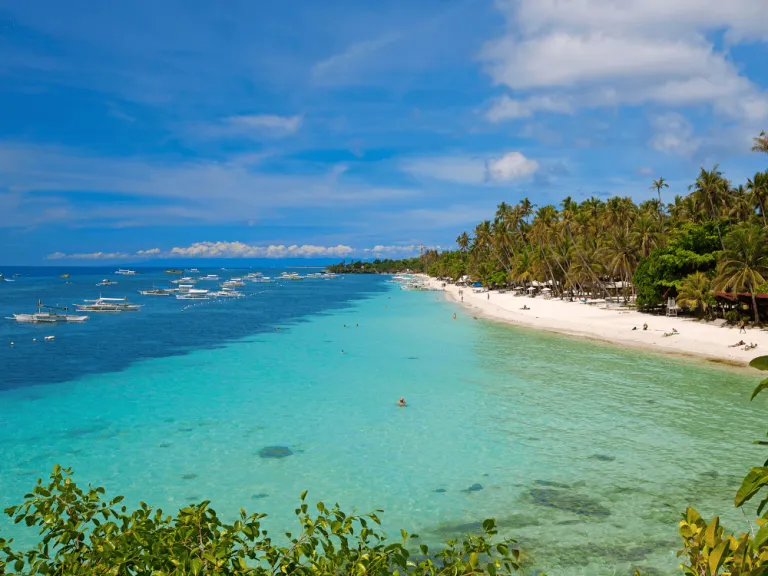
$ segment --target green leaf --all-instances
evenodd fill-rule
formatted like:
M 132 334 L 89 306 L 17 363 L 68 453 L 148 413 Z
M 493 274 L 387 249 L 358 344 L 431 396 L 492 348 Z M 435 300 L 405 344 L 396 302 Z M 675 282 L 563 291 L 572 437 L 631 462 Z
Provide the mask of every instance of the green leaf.
M 728 541 L 723 539 L 717 546 L 709 555 L 709 563 L 710 573 L 715 575 L 722 562 L 724 553 L 728 546 Z
M 756 369 L 763 371 L 768 371 L 768 356 L 762 356 L 755 358 L 750 362 L 749 366 Z
M 472 552 L 469 556 L 469 562 L 470 566 L 474 571 L 477 567 L 478 563 L 478 555 L 476 552 Z
M 760 489 L 768 483 L 768 467 L 756 467 L 751 469 L 743 481 L 736 495 L 734 503 L 736 507 L 740 507 L 746 502 L 750 500 Z
M 489 576 L 496 576 L 496 567 L 494 563 L 490 561 L 487 565 L 487 572 Z
M 759 548 L 768 541 L 768 522 L 762 526 L 753 539 L 752 544 L 753 550 L 757 553 Z
M 707 527 L 704 536 L 704 540 L 707 545 L 711 548 L 715 548 L 715 541 L 719 524 L 719 517 L 715 516 L 711 521 Z
M 755 397 L 762 391 L 767 388 L 768 388 L 768 378 L 758 384 L 758 385 L 753 392 L 751 396 L 750 401 L 754 400 Z

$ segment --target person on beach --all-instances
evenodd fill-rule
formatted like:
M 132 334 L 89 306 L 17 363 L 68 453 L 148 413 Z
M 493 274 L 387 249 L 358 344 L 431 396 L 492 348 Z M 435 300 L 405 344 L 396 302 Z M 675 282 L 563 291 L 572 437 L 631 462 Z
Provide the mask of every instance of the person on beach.
M 490 293 L 488 293 L 487 296 L 487 300 L 491 299 L 490 298 Z
M 400 397 L 399 401 L 397 403 L 398 406 L 403 407 L 407 405 L 406 401 L 405 401 L 404 397 Z
M 742 319 L 739 323 L 739 334 L 743 333 L 746 334 L 745 325 L 745 321 Z
M 648 325 L 649 324 L 645 323 L 643 325 L 643 330 L 646 331 L 648 330 Z
M 729 347 L 737 347 L 745 345 L 745 342 L 742 340 L 740 340 L 740 341 L 732 345 L 729 345 Z

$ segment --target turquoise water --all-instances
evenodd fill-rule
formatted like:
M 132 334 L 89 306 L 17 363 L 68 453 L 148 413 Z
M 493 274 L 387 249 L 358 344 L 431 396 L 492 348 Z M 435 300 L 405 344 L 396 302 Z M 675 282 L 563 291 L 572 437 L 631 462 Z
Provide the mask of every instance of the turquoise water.
M 309 488 L 309 498 L 365 511 L 383 507 L 385 528 L 395 535 L 401 526 L 432 543 L 471 529 L 485 517 L 497 517 L 504 533 L 518 538 L 529 559 L 528 571 L 544 569 L 550 574 L 615 574 L 640 566 L 675 573 L 678 514 L 691 503 L 705 514 L 722 513 L 728 527 L 745 530 L 745 520 L 730 505 L 741 475 L 762 456 L 749 442 L 764 433 L 765 402 L 747 402 L 757 378 L 735 371 L 478 321 L 436 293 L 378 292 L 275 330 L 244 337 L 217 347 L 133 362 L 120 371 L 96 373 L 53 385 L 15 388 L 0 393 L 0 507 L 19 502 L 38 476 L 57 463 L 74 467 L 78 481 L 102 485 L 135 503 L 142 499 L 167 510 L 207 498 L 226 516 L 242 507 L 271 515 L 267 525 L 277 533 L 295 526 L 292 515 L 300 493 Z M 258 451 L 267 446 L 287 446 L 294 454 L 282 459 L 261 459 Z M 35 536 L 15 527 L 10 531 L 25 543 Z M 282 307 L 279 291 L 264 306 Z M 294 290 L 323 290 L 325 285 L 307 284 Z M 409 401 L 406 409 L 394 405 L 401 395 Z M 10 527 L 3 518 L 0 529 L 5 535 Z M 466 491 L 477 483 L 483 490 Z

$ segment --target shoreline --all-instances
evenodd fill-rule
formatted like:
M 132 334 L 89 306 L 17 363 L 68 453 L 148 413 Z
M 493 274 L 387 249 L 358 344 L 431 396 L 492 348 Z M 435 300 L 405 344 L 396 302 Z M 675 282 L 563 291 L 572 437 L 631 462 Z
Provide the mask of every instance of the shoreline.
M 441 281 L 429 277 L 430 286 L 443 292 L 446 298 L 475 313 L 479 318 L 527 328 L 546 331 L 568 336 L 586 338 L 603 343 L 692 359 L 703 359 L 716 364 L 746 369 L 753 358 L 768 354 L 768 331 L 752 328 L 740 334 L 738 327 L 699 321 L 691 318 L 656 316 L 641 313 L 635 310 L 608 309 L 575 301 L 570 302 L 553 298 L 515 296 L 494 291 L 477 293 L 470 288 L 447 284 L 443 289 Z M 744 351 L 744 346 L 728 347 L 742 340 L 747 344 L 756 343 L 758 347 Z M 674 327 L 679 333 L 665 337 L 664 333 L 671 333 Z M 642 330 L 644 322 L 648 324 L 648 331 Z M 463 290 L 463 303 L 458 293 Z M 530 309 L 520 310 L 525 305 Z

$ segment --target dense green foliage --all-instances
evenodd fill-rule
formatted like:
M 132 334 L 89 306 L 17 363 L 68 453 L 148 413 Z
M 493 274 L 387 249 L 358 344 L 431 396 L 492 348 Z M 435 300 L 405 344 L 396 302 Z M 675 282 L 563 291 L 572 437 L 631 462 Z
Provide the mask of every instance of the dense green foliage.
M 768 171 L 757 173 L 743 185 L 733 185 L 715 165 L 711 170 L 701 169 L 686 195 L 676 195 L 672 203 L 664 204 L 660 193 L 670 185 L 661 177 L 649 187 L 659 196 L 636 205 L 630 197 L 614 197 L 604 200 L 594 196 L 578 203 L 568 196 L 558 205 L 535 206 L 527 197 L 515 205 L 500 203 L 493 218 L 479 223 L 471 233 L 463 232 L 455 239 L 459 250 L 444 252 L 429 250 L 416 259 L 388 264 L 386 271 L 412 270 L 455 280 L 465 275 L 488 286 L 512 285 L 527 287 L 535 282 L 548 284 L 557 296 L 591 295 L 595 297 L 622 296 L 629 302 L 635 295 L 638 306 L 650 308 L 665 304 L 668 297 L 677 297 L 684 280 L 700 271 L 712 281 L 704 300 L 711 300 L 716 289 L 734 294 L 730 301 L 708 309 L 708 314 L 723 314 L 736 305 L 734 312 L 747 314 L 759 322 L 756 294 L 768 286 Z M 766 152 L 766 135 L 755 137 L 754 150 Z M 735 296 L 740 293 L 751 295 L 752 304 L 745 309 Z M 763 312 L 768 316 L 768 302 Z
M 638 266 L 633 276 L 634 285 L 637 291 L 637 302 L 640 307 L 650 307 L 662 304 L 667 293 L 676 296 L 684 279 L 695 272 L 710 272 L 715 269 L 720 249 L 720 241 L 715 225 L 711 223 L 700 224 L 684 223 L 678 228 L 672 231 L 667 246 L 653 250 Z
M 335 265 L 331 265 L 327 267 L 327 271 L 339 274 L 389 274 L 401 272 L 408 270 L 421 269 L 420 258 L 410 258 L 412 259 L 396 260 L 389 259 L 368 261 L 357 260 L 348 263 L 345 261 Z
M 71 471 L 56 466 L 45 486 L 40 479 L 23 504 L 5 510 L 16 522 L 38 527 L 42 538 L 36 548 L 25 551 L 14 551 L 12 542 L 0 539 L 0 574 L 99 575 L 176 575 L 199 574 L 269 576 L 281 574 L 301 576 L 350 575 L 392 576 L 409 574 L 432 575 L 509 574 L 518 568 L 518 552 L 510 539 L 492 543 L 496 531 L 494 520 L 485 520 L 482 534 L 469 536 L 462 541 L 450 541 L 441 551 L 431 552 L 425 544 L 419 545 L 417 557 L 406 546 L 416 543 L 418 536 L 401 531 L 401 541 L 388 544 L 379 527 L 377 512 L 361 516 L 345 514 L 336 506 L 329 510 L 322 502 L 316 505 L 317 515 L 310 514 L 305 491 L 295 512 L 300 526 L 298 535 L 287 534 L 282 544 L 272 540 L 262 526 L 263 514 L 247 514 L 242 508 L 239 518 L 231 524 L 225 524 L 207 502 L 183 508 L 173 517 L 142 503 L 137 510 L 129 512 L 125 506 L 118 506 L 123 497 L 105 500 L 103 488 L 80 489 L 71 478 Z

